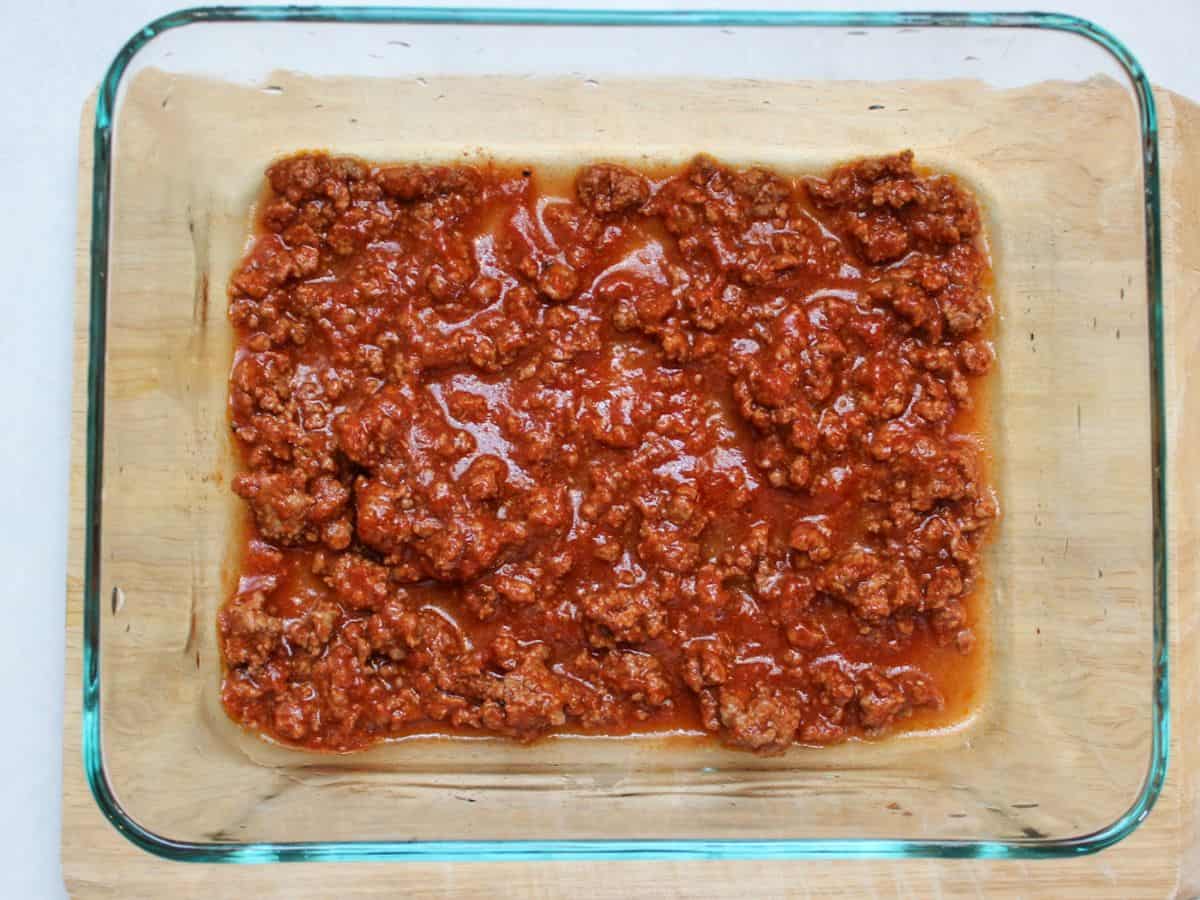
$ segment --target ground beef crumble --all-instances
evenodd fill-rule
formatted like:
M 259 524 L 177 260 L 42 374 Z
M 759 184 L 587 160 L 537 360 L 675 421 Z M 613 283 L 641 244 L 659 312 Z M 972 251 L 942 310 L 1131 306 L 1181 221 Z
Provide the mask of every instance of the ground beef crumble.
M 417 732 L 487 733 L 528 740 L 553 732 L 701 731 L 758 754 L 876 734 L 936 715 L 976 671 L 980 557 L 999 506 L 987 480 L 979 401 L 991 366 L 989 270 L 977 202 L 952 176 L 922 173 L 909 153 L 843 164 L 821 178 L 729 167 L 702 155 L 681 169 L 638 172 L 608 161 L 586 166 L 561 186 L 530 168 L 389 165 L 306 152 L 271 165 L 256 238 L 229 282 L 230 315 L 238 340 L 229 383 L 229 422 L 244 467 L 231 486 L 248 508 L 239 583 L 219 614 L 224 706 L 235 720 L 281 742 L 338 752 Z

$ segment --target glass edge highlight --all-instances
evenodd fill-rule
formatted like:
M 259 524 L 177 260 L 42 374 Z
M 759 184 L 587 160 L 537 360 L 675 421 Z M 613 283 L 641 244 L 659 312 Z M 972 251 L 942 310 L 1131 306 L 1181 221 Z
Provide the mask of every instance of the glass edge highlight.
M 490 861 L 596 859 L 680 859 L 937 858 L 1023 859 L 1087 855 L 1107 848 L 1131 834 L 1148 817 L 1165 783 L 1170 748 L 1165 387 L 1159 165 L 1156 105 L 1149 80 L 1133 52 L 1107 30 L 1081 17 L 1037 12 L 853 12 L 684 10 L 518 9 L 443 7 L 205 6 L 185 8 L 154 19 L 129 38 L 115 56 L 99 87 L 93 132 L 92 211 L 90 255 L 84 561 L 82 760 L 88 785 L 102 814 L 133 844 L 157 856 L 178 861 L 253 863 L 300 861 Z M 1141 791 L 1129 809 L 1102 830 L 1054 841 L 914 841 L 885 839 L 701 840 L 376 841 L 238 844 L 176 841 L 146 829 L 124 810 L 113 791 L 104 766 L 100 726 L 99 637 L 101 615 L 98 578 L 102 492 L 106 318 L 113 113 L 122 79 L 133 57 L 156 36 L 183 26 L 207 22 L 285 22 L 290 21 L 361 23 L 734 26 L 1029 28 L 1070 32 L 1101 47 L 1119 62 L 1137 98 L 1142 139 L 1151 396 L 1154 631 L 1153 727 L 1150 760 Z

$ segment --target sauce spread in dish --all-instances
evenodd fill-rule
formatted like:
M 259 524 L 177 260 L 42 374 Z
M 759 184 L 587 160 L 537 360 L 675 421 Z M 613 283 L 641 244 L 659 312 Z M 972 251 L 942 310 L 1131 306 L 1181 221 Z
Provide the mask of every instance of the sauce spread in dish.
M 990 274 L 976 201 L 950 176 L 918 173 L 910 153 L 841 165 L 823 178 L 799 178 L 697 158 L 682 169 L 641 172 L 602 162 L 557 179 L 520 167 L 391 165 L 305 153 L 272 164 L 256 237 L 230 282 L 230 314 L 237 336 L 228 410 L 243 469 L 232 486 L 249 508 L 236 589 L 219 614 L 224 706 L 233 719 L 282 743 L 340 752 L 415 733 L 496 734 L 527 740 L 549 733 L 700 732 L 760 753 L 942 723 L 972 699 L 980 674 L 976 604 L 982 546 L 997 514 L 978 409 L 990 364 Z

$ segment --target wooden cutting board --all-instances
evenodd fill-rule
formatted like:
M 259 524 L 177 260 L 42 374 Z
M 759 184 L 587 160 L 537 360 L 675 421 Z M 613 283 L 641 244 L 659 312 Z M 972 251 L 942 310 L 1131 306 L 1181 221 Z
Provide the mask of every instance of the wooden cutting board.
M 73 896 L 179 898 L 245 895 L 267 897 L 354 897 L 377 893 L 410 896 L 550 897 L 578 893 L 582 884 L 591 897 L 907 896 L 1193 897 L 1200 895 L 1200 837 L 1197 833 L 1200 707 L 1200 606 L 1196 601 L 1200 523 L 1196 475 L 1200 462 L 1200 403 L 1188 406 L 1189 370 L 1200 356 L 1200 173 L 1188 165 L 1200 151 L 1200 107 L 1167 91 L 1157 91 L 1163 171 L 1170 522 L 1171 594 L 1170 598 L 1172 735 L 1170 771 L 1164 791 L 1148 820 L 1127 840 L 1095 856 L 1043 861 L 928 860 L 882 861 L 672 861 L 505 863 L 210 865 L 174 863 L 147 854 L 126 841 L 101 815 L 88 790 L 81 764 L 82 598 L 90 209 L 93 102 L 86 104 L 81 121 L 76 274 L 71 495 L 67 588 L 62 855 L 65 884 Z

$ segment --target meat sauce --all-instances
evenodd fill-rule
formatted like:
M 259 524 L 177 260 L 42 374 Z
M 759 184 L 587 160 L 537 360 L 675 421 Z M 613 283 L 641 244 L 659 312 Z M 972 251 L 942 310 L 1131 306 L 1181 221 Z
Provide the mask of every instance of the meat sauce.
M 498 166 L 383 165 L 307 152 L 271 165 L 255 238 L 230 281 L 230 315 L 238 340 L 229 386 L 229 419 L 243 467 L 232 487 L 248 508 L 237 587 L 218 615 L 225 709 L 234 720 L 281 743 L 340 752 L 415 733 L 496 734 L 527 741 L 551 733 L 697 732 L 761 754 L 942 723 L 961 713 L 980 685 L 980 556 L 999 507 L 987 479 L 983 393 L 992 363 L 990 273 L 977 203 L 952 177 L 918 171 L 907 153 L 843 164 L 823 177 L 791 177 L 762 168 L 734 169 L 702 155 L 680 169 L 641 172 L 602 162 L 564 176 Z

